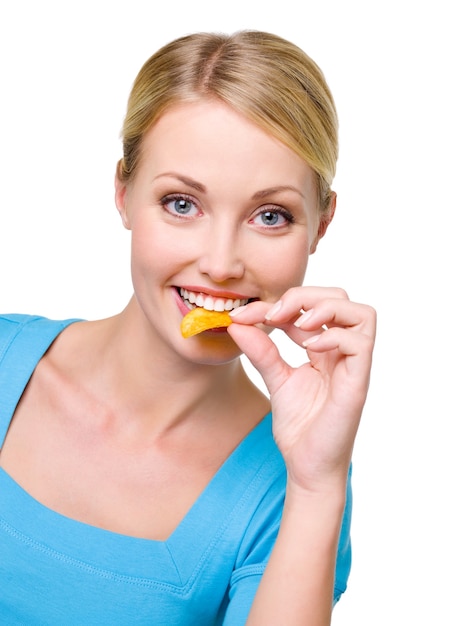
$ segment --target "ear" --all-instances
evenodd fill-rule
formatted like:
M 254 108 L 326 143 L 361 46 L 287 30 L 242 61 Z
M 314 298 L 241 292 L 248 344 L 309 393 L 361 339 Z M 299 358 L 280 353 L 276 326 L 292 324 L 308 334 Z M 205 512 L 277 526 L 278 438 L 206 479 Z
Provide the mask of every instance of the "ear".
M 122 180 L 121 171 L 121 161 L 118 161 L 115 177 L 115 203 L 121 218 L 123 224 L 126 229 L 130 230 L 129 216 L 128 216 L 126 199 L 127 191 L 127 187 L 126 183 Z
M 336 208 L 336 203 L 337 195 L 335 191 L 331 191 L 330 196 L 330 201 L 328 209 L 321 214 L 320 221 L 318 228 L 317 234 L 311 246 L 310 250 L 310 254 L 313 254 L 316 250 L 319 240 L 325 235 L 326 231 L 334 216 Z

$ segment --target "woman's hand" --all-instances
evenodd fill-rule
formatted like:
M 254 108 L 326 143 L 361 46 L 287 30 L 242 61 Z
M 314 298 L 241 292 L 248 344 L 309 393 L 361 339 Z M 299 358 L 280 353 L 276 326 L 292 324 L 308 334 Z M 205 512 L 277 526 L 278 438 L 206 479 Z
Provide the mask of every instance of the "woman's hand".
M 368 388 L 376 326 L 376 313 L 371 307 L 351 302 L 344 290 L 333 288 L 299 287 L 288 290 L 275 305 L 257 301 L 238 310 L 228 331 L 234 340 L 260 373 L 271 396 L 274 437 L 286 463 L 291 487 L 311 492 L 320 490 L 345 479 L 350 461 L 355 438 Z M 255 326 L 261 324 L 281 329 L 297 344 L 305 347 L 306 362 L 299 367 L 292 367 L 284 361 L 275 345 L 266 332 Z

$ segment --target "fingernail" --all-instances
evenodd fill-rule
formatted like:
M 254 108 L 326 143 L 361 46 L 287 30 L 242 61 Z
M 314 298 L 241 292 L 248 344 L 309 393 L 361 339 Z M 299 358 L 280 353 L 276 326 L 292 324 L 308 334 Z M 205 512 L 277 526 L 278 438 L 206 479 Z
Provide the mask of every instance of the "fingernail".
M 229 313 L 230 317 L 234 317 L 237 315 L 246 308 L 246 305 L 243 305 L 229 311 Z
M 318 341 L 320 337 L 320 335 L 316 335 L 309 338 L 302 342 L 303 347 L 307 347 L 312 344 Z
M 294 323 L 294 327 L 295 326 L 300 328 L 307 320 L 311 318 L 314 312 L 312 309 L 310 309 L 302 314 Z
M 265 317 L 266 320 L 270 320 L 281 310 L 282 306 L 282 301 L 279 300 L 266 314 Z

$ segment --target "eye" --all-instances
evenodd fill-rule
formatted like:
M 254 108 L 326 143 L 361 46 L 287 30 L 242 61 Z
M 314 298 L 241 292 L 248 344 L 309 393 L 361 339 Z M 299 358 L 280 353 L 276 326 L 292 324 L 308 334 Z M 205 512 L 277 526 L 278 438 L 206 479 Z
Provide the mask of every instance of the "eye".
M 175 216 L 188 217 L 195 217 L 199 214 L 199 210 L 193 200 L 189 197 L 179 194 L 171 194 L 162 198 L 160 202 L 166 211 Z
M 290 212 L 283 208 L 277 207 L 278 208 L 263 209 L 257 213 L 251 222 L 262 227 L 269 227 L 280 228 L 294 222 L 294 218 Z

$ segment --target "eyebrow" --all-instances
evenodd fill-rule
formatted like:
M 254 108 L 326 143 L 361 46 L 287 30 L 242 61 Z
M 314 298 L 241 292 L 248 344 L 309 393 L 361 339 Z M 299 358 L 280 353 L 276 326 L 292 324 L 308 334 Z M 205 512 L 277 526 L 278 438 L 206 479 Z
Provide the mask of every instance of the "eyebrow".
M 262 190 L 258 191 L 251 197 L 254 199 L 259 199 L 271 195 L 285 191 L 292 191 L 304 198 L 304 194 L 297 188 L 293 186 L 289 185 L 281 185 L 279 186 L 272 187 Z
M 202 193 L 206 193 L 207 189 L 203 184 L 198 182 L 193 179 L 178 173 L 174 172 L 166 172 L 155 176 L 154 180 L 163 177 L 169 177 L 174 178 L 179 181 L 188 186 Z
M 163 177 L 171 177 L 196 190 L 202 193 L 206 193 L 207 189 L 203 184 L 191 178 L 176 172 L 166 172 L 155 176 L 154 180 Z M 292 191 L 304 198 L 304 194 L 296 187 L 291 185 L 281 185 L 277 186 L 271 187 L 255 192 L 251 199 L 256 200 L 261 199 L 267 196 L 272 195 L 286 191 Z

